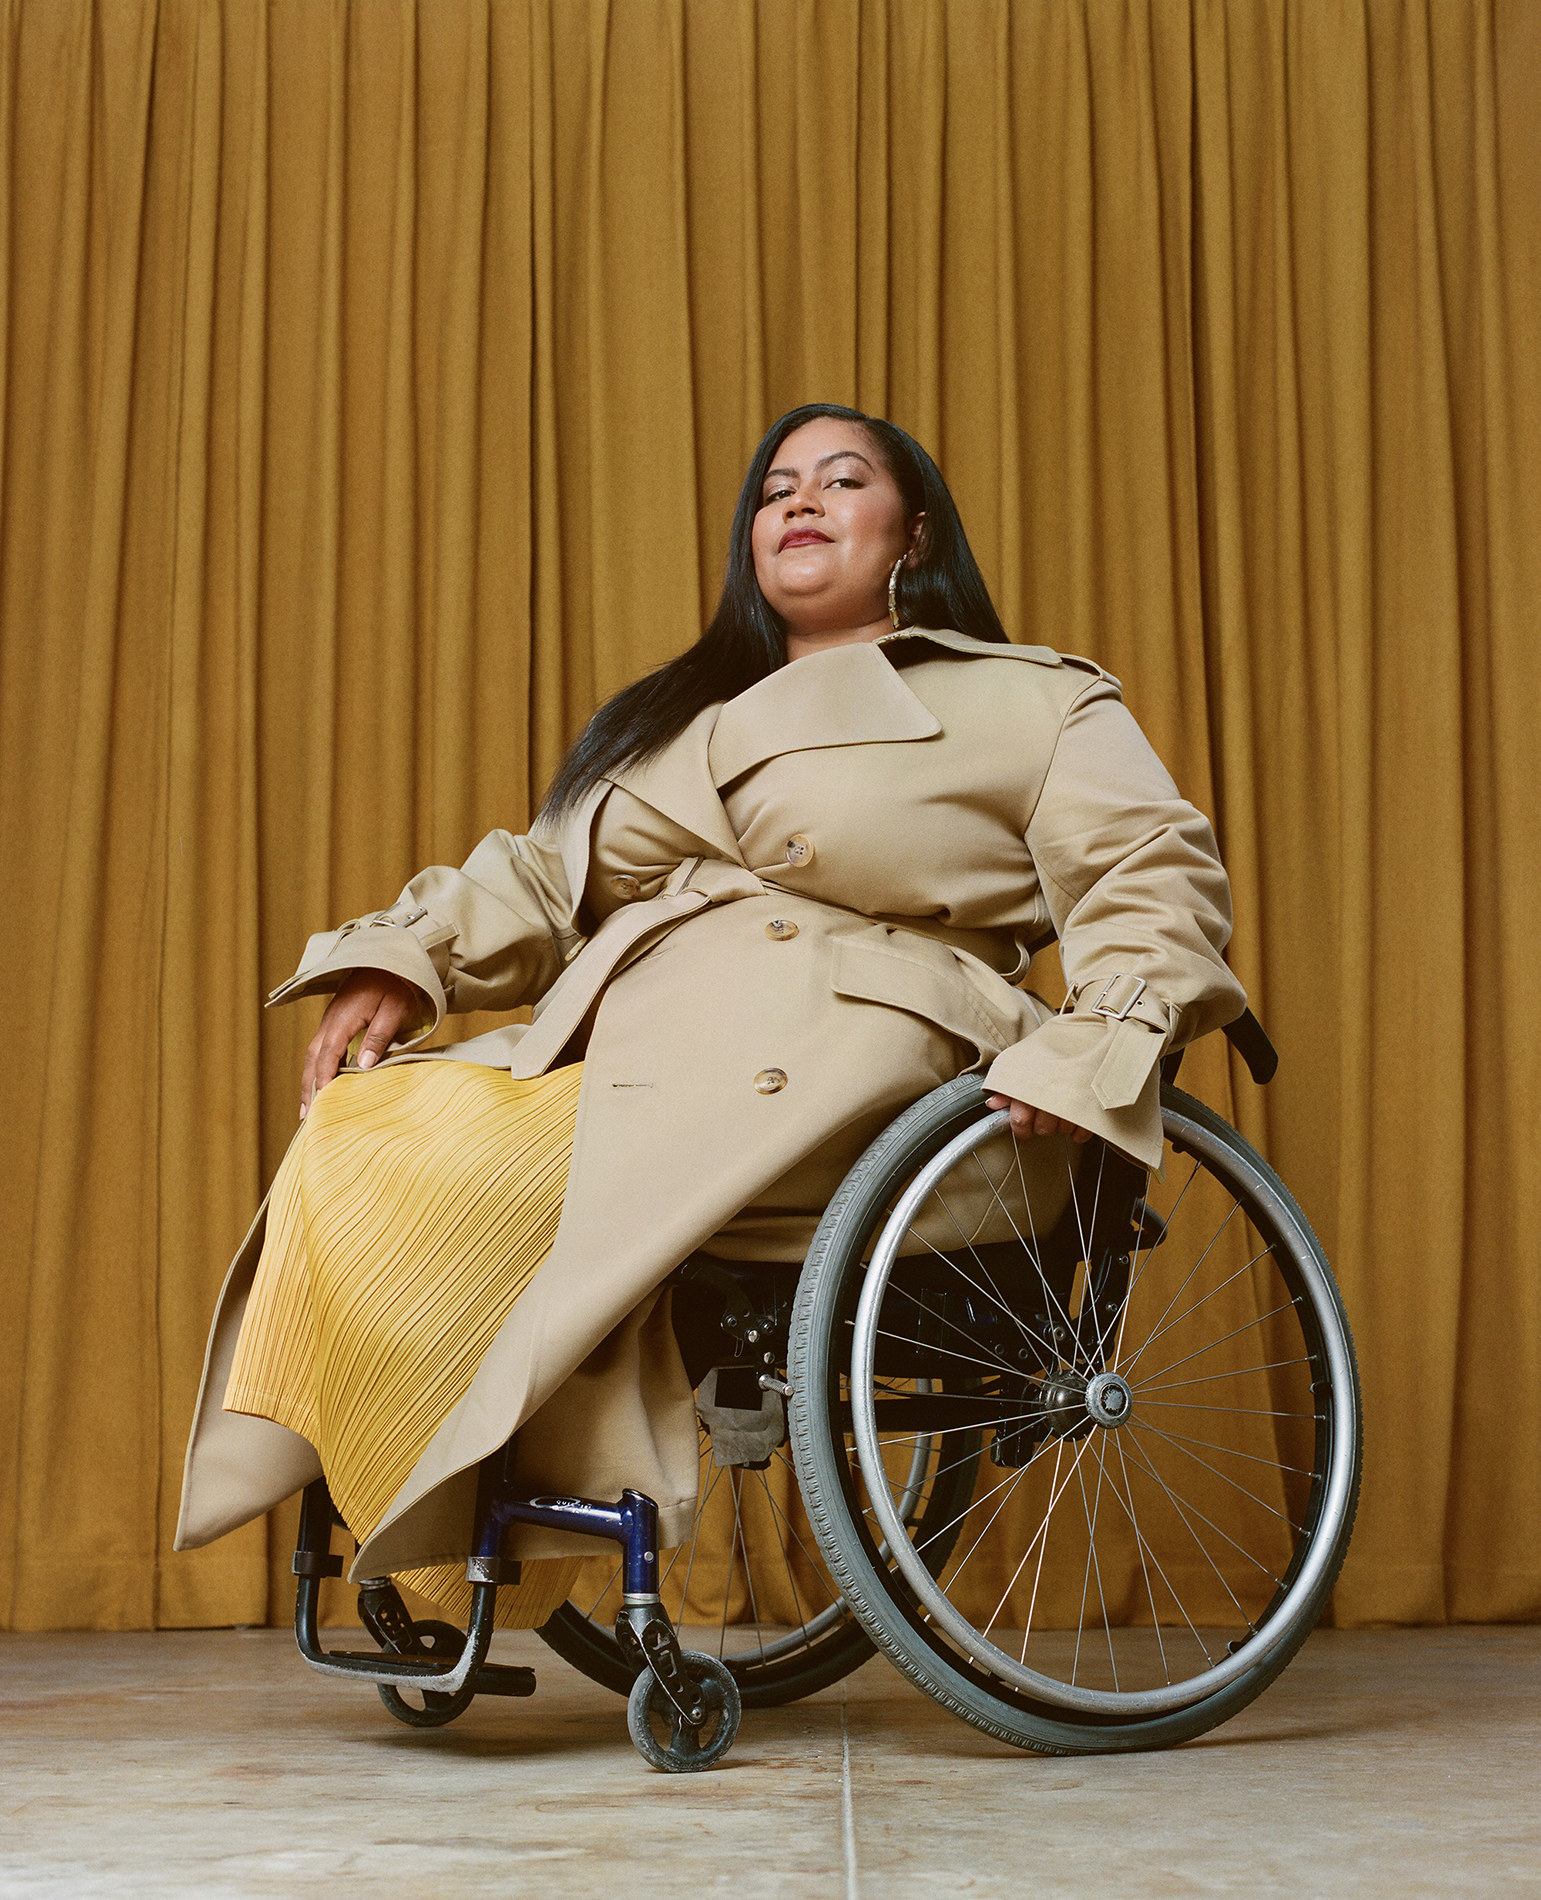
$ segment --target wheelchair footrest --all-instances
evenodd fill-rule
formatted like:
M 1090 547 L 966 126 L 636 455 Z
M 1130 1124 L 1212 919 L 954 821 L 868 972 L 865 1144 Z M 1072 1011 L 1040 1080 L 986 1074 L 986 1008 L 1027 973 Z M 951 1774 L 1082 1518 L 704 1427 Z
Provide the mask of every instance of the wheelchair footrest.
M 490 1663 L 482 1666 L 472 1677 L 472 1685 L 477 1695 L 520 1697 L 534 1695 L 536 1688 L 536 1676 L 532 1669 L 516 1666 Z
M 452 1672 L 452 1664 L 380 1651 L 327 1650 L 320 1657 L 331 1673 L 356 1675 L 367 1679 L 400 1682 L 404 1678 L 428 1691 Z M 533 1696 L 538 1685 L 533 1669 L 511 1665 L 486 1663 L 473 1672 L 469 1686 L 474 1694 L 505 1697 Z

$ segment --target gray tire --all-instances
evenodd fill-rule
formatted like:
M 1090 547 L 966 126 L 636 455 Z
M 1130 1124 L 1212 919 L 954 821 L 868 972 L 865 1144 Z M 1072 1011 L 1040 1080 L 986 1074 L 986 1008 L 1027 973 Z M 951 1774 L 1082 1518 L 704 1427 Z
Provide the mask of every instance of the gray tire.
M 800 1283 L 789 1340 L 792 1450 L 813 1531 L 848 1605 L 875 1644 L 929 1696 L 978 1728 L 1023 1748 L 1059 1754 L 1151 1749 L 1187 1740 L 1219 1724 L 1253 1700 L 1285 1667 L 1321 1614 L 1347 1549 L 1357 1503 L 1361 1451 L 1359 1394 L 1351 1338 L 1329 1265 L 1299 1206 L 1261 1155 L 1212 1111 L 1172 1086 L 1163 1090 L 1168 1176 L 1138 1199 L 1121 1297 L 1085 1320 L 1091 1269 L 1068 1259 L 1058 1296 L 1044 1275 L 1050 1236 L 1021 1237 L 1045 1288 L 1034 1312 L 1014 1294 L 986 1300 L 980 1249 L 957 1247 L 949 1258 L 974 1292 L 947 1307 L 936 1260 L 905 1268 L 893 1230 L 924 1190 L 942 1199 L 971 1161 L 988 1178 L 1003 1118 L 989 1116 L 977 1078 L 965 1076 L 925 1097 L 878 1139 L 847 1176 L 820 1225 Z M 905 1575 L 883 1546 L 881 1499 L 863 1495 L 848 1448 L 854 1421 L 917 1406 L 915 1383 L 874 1370 L 901 1323 L 906 1301 L 928 1314 L 914 1329 L 969 1375 L 951 1381 L 961 1430 L 983 1425 L 995 1464 L 980 1467 L 996 1492 L 1041 1484 L 1049 1509 L 1031 1542 L 1003 1552 L 1008 1597 L 1029 1561 L 1036 1564 L 1020 1650 L 1050 1657 L 1031 1664 L 967 1601 L 963 1567 L 1002 1534 L 981 1501 L 962 1535 L 969 1554 L 934 1581 L 905 1556 Z M 1199 1555 L 1237 1607 L 1231 1640 L 1184 1610 L 1189 1570 L 1216 1597 Z M 1083 1542 L 1086 1550 L 1079 1626 L 1034 1631 L 1040 1581 L 1060 1563 L 1059 1600 L 1074 1603 Z M 1119 1598 L 1098 1555 L 1118 1534 L 1139 1558 L 1134 1584 Z M 996 1357 L 1007 1318 L 1045 1363 L 1022 1374 Z M 1090 1179 L 1080 1185 L 1066 1144 L 1083 1258 L 1097 1217 Z M 1050 1526 L 1082 1465 L 1080 1544 Z M 1227 1304 L 1246 1295 L 1258 1312 L 1228 1331 Z M 1283 1445 L 1272 1472 L 1255 1448 L 1264 1429 Z M 1215 1238 L 1204 1241 L 1212 1209 L 1230 1204 Z M 1030 1398 L 1007 1412 L 1008 1374 Z M 1011 1451 L 1011 1430 L 1039 1435 L 1029 1450 Z M 1149 1328 L 1119 1361 L 1127 1326 Z M 1129 1406 L 1125 1417 L 1101 1419 L 1102 1401 Z M 960 1343 L 966 1323 L 978 1329 L 967 1353 Z M 1228 1268 L 1230 1245 L 1239 1243 L 1241 1269 Z M 1236 1504 L 1232 1519 L 1210 1493 Z

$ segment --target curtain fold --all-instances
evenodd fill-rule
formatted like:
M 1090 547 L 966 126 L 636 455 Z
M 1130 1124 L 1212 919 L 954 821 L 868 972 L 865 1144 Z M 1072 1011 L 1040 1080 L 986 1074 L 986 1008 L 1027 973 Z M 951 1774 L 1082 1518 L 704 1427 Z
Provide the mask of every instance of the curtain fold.
M 214 1290 L 294 1127 L 296 1079 L 316 1008 L 258 1013 L 310 930 L 390 899 L 413 871 L 527 819 L 565 747 L 598 700 L 691 642 L 713 605 L 739 475 L 765 423 L 801 400 L 838 399 L 893 416 L 937 454 L 1010 630 L 1106 663 L 1186 791 L 1215 816 L 1237 896 L 1234 962 L 1283 1057 L 1266 1093 L 1206 1044 L 1183 1075 L 1264 1147 L 1301 1199 L 1337 1265 L 1361 1352 L 1368 1415 L 1365 1501 L 1334 1609 L 1343 1623 L 1541 1615 L 1541 1038 L 1530 964 L 1541 904 L 1531 728 L 1541 682 L 1541 196 L 1541 15 L 1521 0 L 757 0 L 5 0 L 0 213 L 0 817 L 13 914 L 0 1393 L 0 1619 L 12 1627 L 152 1627 L 286 1619 L 286 1524 L 254 1525 L 201 1553 L 170 1553 L 183 1447 Z

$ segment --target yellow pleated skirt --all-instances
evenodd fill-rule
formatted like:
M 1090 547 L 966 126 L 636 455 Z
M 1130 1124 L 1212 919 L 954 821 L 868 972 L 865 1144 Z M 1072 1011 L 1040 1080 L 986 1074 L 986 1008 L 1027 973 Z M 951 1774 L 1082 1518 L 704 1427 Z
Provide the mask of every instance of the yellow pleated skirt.
M 317 1447 L 336 1507 L 359 1540 L 371 1533 L 440 1425 L 468 1388 L 486 1349 L 553 1245 L 570 1164 L 581 1064 L 526 1081 L 471 1063 L 428 1061 L 344 1075 L 320 1092 L 274 1180 L 265 1239 L 226 1388 L 225 1409 L 266 1417 L 295 1430 Z M 526 1562 L 520 1586 L 500 1590 L 497 1621 L 504 1627 L 537 1627 L 568 1594 L 582 1560 Z M 408 1571 L 399 1579 L 464 1623 L 471 1599 L 462 1565 Z

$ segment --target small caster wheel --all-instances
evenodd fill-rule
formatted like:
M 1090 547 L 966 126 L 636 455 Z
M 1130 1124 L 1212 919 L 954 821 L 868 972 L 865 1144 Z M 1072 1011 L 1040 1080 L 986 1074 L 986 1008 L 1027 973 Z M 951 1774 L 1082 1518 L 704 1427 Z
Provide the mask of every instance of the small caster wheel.
M 628 1701 L 628 1727 L 635 1746 L 649 1765 L 668 1773 L 697 1772 L 711 1767 L 725 1755 L 737 1735 L 741 1719 L 740 1691 L 726 1667 L 716 1659 L 701 1652 L 680 1651 L 684 1673 L 699 1689 L 706 1705 L 702 1723 L 693 1726 L 683 1719 L 649 1667 L 637 1676 Z
M 378 1693 L 383 1706 L 397 1720 L 414 1727 L 443 1726 L 463 1713 L 471 1698 L 463 1691 L 457 1696 L 431 1690 L 421 1690 L 422 1707 L 409 1702 L 402 1691 L 389 1684 L 378 1684 Z M 413 1637 L 418 1648 L 434 1658 L 454 1659 L 459 1657 L 466 1640 L 465 1633 L 447 1622 L 430 1620 L 413 1623 Z

